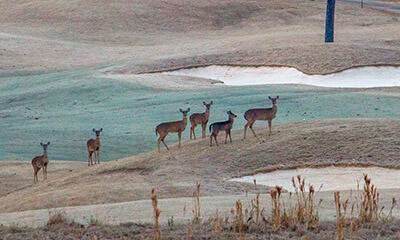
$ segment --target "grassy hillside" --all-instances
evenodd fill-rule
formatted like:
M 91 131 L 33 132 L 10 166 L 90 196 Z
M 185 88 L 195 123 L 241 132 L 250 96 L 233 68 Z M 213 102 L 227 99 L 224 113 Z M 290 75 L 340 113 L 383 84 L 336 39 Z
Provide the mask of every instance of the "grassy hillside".
M 75 162 L 70 167 L 61 162 L 49 162 L 49 180 L 45 183 L 39 176 L 40 184 L 32 185 L 32 170 L 28 163 L 17 168 L 8 163 L 0 162 L 0 166 L 11 170 L 0 173 L 1 182 L 11 179 L 9 175 L 20 180 L 4 189 L 0 189 L 5 196 L 0 198 L 0 212 L 7 212 L 57 207 L 120 202 L 147 199 L 152 188 L 156 188 L 160 198 L 191 197 L 194 183 L 199 182 L 202 186 L 202 196 L 211 196 L 242 193 L 253 186 L 226 181 L 233 177 L 260 172 L 297 167 L 336 165 L 355 165 L 359 166 L 374 165 L 395 168 L 399 168 L 400 137 L 399 132 L 400 120 L 379 120 L 366 119 L 362 120 L 330 120 L 285 124 L 275 127 L 273 137 L 267 136 L 265 128 L 255 130 L 261 135 L 259 140 L 249 135 L 247 141 L 242 141 L 242 131 L 233 132 L 233 143 L 223 144 L 223 134 L 220 135 L 220 147 L 209 147 L 209 139 L 187 142 L 183 142 L 184 148 L 173 147 L 170 152 L 163 151 L 162 153 L 152 152 L 110 162 L 89 168 L 79 168 Z M 58 164 L 63 164 L 64 172 L 60 172 Z M 268 190 L 263 187 L 262 192 Z
M 183 119 L 179 108 L 191 108 L 191 113 L 204 111 L 203 101 L 214 101 L 211 111 L 210 122 L 228 119 L 226 113 L 229 109 L 239 116 L 234 122 L 234 129 L 241 130 L 245 123 L 243 115 L 247 109 L 257 107 L 269 107 L 271 103 L 267 96 L 280 95 L 277 117 L 273 124 L 336 118 L 399 118 L 400 109 L 392 107 L 398 103 L 399 95 L 395 88 L 391 89 L 348 90 L 315 88 L 303 86 L 270 86 L 224 87 L 216 86 L 209 88 L 201 88 L 210 85 L 205 83 L 197 89 L 186 88 L 182 89 L 177 88 L 167 89 L 162 87 L 169 84 L 169 78 L 156 78 L 157 86 L 144 84 L 150 79 L 136 76 L 126 79 L 117 79 L 100 76 L 94 71 L 73 71 L 67 72 L 20 77 L 4 78 L 0 85 L 0 113 L 1 135 L 3 139 L 10 139 L 0 142 L 0 160 L 29 160 L 42 153 L 40 141 L 52 143 L 48 152 L 50 160 L 62 160 L 87 161 L 86 141 L 94 136 L 91 129 L 104 127 L 101 137 L 101 160 L 108 161 L 130 156 L 155 149 L 157 141 L 154 129 L 161 122 Z M 177 134 L 169 134 L 166 140 L 169 145 L 177 142 Z M 184 77 L 179 86 L 191 86 Z M 188 140 L 190 125 L 189 123 L 183 137 Z M 265 122 L 259 122 L 255 126 L 266 126 Z M 196 134 L 200 135 L 200 126 Z

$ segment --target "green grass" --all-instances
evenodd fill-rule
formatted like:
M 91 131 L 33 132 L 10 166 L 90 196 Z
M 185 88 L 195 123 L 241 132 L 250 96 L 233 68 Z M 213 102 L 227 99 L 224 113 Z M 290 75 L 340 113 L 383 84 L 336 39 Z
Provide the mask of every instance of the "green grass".
M 100 157 L 102 161 L 109 161 L 156 149 L 157 143 L 155 133 L 156 124 L 166 121 L 180 120 L 182 116 L 178 109 L 191 107 L 191 113 L 205 111 L 202 102 L 213 100 L 214 104 L 211 110 L 210 122 L 219 121 L 227 119 L 226 111 L 230 110 L 239 116 L 234 123 L 234 129 L 242 129 L 245 123 L 243 114 L 247 109 L 255 107 L 270 107 L 268 96 L 280 95 L 277 118 L 274 120 L 274 124 L 332 118 L 400 118 L 400 108 L 392 107 L 399 103 L 397 97 L 369 94 L 365 91 L 353 90 L 325 89 L 309 87 L 287 86 L 216 87 L 211 89 L 191 90 L 170 90 L 151 88 L 126 81 L 121 81 L 103 77 L 97 77 L 97 71 L 85 70 L 3 78 L 0 78 L 0 123 L 1 127 L 0 160 L 28 160 L 42 153 L 40 141 L 51 142 L 48 152 L 50 159 L 82 161 L 87 161 L 86 141 L 95 136 L 90 129 L 103 127 L 104 131 L 101 136 L 101 150 Z M 166 140 L 168 144 L 174 144 L 177 140 L 176 134 L 169 134 Z M 188 140 L 190 124 L 182 137 Z M 196 130 L 197 136 L 201 135 L 200 126 Z M 257 126 L 267 125 L 259 122 Z

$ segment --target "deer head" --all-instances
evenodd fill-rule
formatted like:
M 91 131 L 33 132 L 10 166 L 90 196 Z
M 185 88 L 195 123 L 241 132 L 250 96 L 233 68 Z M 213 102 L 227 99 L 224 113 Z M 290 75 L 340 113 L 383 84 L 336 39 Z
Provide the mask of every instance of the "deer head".
M 184 118 L 186 118 L 188 113 L 190 110 L 190 108 L 189 108 L 185 111 L 181 109 L 180 110 L 180 111 L 183 115 Z
M 275 98 L 271 98 L 271 96 L 269 96 L 269 98 L 272 102 L 273 105 L 276 105 L 278 102 L 279 96 L 278 96 Z
M 207 111 L 208 110 L 210 110 L 211 106 L 213 103 L 213 101 L 212 101 L 208 104 L 205 102 L 202 103 L 206 106 Z
M 238 116 L 233 113 L 234 112 L 228 111 L 227 114 L 229 115 L 229 119 L 233 119 L 237 117 Z
M 101 132 L 103 131 L 103 128 L 101 128 L 98 130 L 97 130 L 93 128 L 93 130 L 92 130 L 96 135 L 96 137 L 99 137 Z
M 43 144 L 41 141 L 40 144 L 43 148 L 44 153 L 48 152 L 47 151 L 47 149 L 50 144 L 50 142 L 46 143 L 48 144 Z

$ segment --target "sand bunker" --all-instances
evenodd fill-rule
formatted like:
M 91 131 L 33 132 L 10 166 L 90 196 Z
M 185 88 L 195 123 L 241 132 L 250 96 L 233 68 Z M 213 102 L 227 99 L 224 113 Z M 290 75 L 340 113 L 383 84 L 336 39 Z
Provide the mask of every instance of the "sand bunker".
M 274 84 L 302 84 L 323 87 L 346 88 L 363 88 L 400 86 L 400 67 L 363 67 L 346 70 L 342 72 L 325 75 L 307 75 L 294 68 L 286 67 L 243 67 L 221 66 L 212 65 L 214 66 L 184 69 L 173 71 L 163 72 L 163 74 L 181 76 L 188 76 L 223 81 L 225 85 L 230 85 L 234 86 L 247 85 Z
M 360 182 L 360 190 L 363 186 L 363 174 L 368 174 L 372 179 L 373 184 L 379 188 L 377 189 L 387 189 L 400 188 L 399 181 L 400 183 L 400 170 L 374 167 L 365 168 L 355 167 L 329 167 L 325 168 L 307 168 L 301 169 L 276 171 L 264 174 L 257 174 L 253 176 L 248 176 L 241 178 L 232 179 L 229 181 L 234 181 L 252 183 L 255 178 L 258 185 L 264 185 L 273 187 L 277 185 L 280 186 L 289 191 L 294 191 L 292 184 L 292 177 L 299 175 L 306 179 L 306 184 L 312 184 L 317 189 L 322 185 L 321 191 L 346 190 L 351 190 L 349 189 L 357 190 L 357 182 Z

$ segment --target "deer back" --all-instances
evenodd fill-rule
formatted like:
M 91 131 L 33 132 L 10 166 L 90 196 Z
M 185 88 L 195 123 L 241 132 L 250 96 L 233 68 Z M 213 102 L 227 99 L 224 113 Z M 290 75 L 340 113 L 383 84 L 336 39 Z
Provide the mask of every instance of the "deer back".
M 98 149 L 100 147 L 100 143 L 99 139 L 89 139 L 87 142 L 87 146 L 89 150 L 93 150 L 93 151 Z
M 190 119 L 189 117 L 191 123 L 201 124 L 208 121 L 208 119 L 206 113 L 193 113 L 190 117 Z
M 46 166 L 48 162 L 48 158 L 47 155 L 43 155 L 41 156 L 36 156 L 36 157 L 32 159 L 32 165 L 33 165 L 40 168 L 44 166 L 45 164 Z
M 158 125 L 156 129 L 157 129 L 157 132 L 161 135 L 170 132 L 182 132 L 185 130 L 187 123 L 187 119 L 185 119 L 183 120 L 171 122 L 166 122 Z
M 250 121 L 253 120 L 271 120 L 275 118 L 276 116 L 277 111 L 277 107 L 275 106 L 271 107 L 273 108 L 267 108 L 251 109 L 245 112 L 245 116 L 244 114 L 245 119 Z
M 233 125 L 233 120 L 234 119 L 222 122 L 217 122 L 213 123 L 210 127 L 211 130 L 211 127 L 213 131 L 220 131 L 232 129 Z

